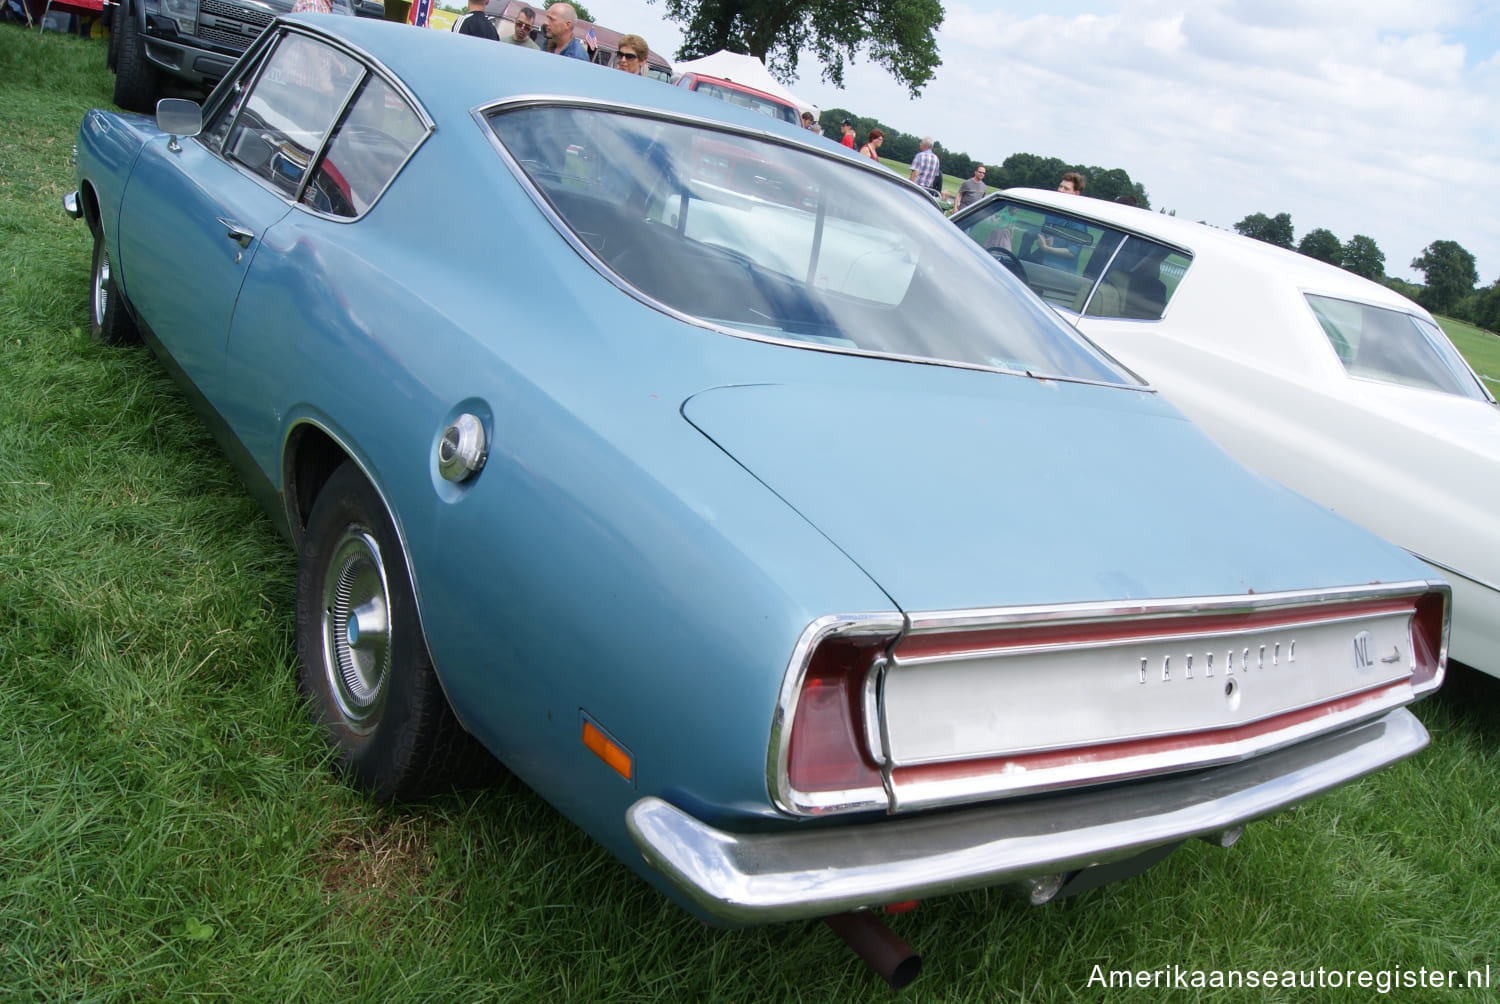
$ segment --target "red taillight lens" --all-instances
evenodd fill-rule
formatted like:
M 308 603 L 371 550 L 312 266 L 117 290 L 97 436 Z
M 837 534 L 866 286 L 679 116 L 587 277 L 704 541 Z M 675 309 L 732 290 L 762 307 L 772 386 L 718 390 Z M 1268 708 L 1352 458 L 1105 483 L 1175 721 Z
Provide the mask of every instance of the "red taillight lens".
M 1441 684 L 1445 670 L 1446 617 L 1449 594 L 1445 591 L 1433 591 L 1418 599 L 1412 622 L 1412 646 L 1414 658 L 1414 669 L 1411 681 L 1414 691 L 1420 694 L 1434 690 Z
M 880 770 L 867 748 L 863 694 L 867 674 L 884 649 L 885 641 L 834 639 L 820 643 L 809 663 L 796 704 L 788 751 L 788 780 L 792 788 L 803 793 L 839 791 L 881 786 Z

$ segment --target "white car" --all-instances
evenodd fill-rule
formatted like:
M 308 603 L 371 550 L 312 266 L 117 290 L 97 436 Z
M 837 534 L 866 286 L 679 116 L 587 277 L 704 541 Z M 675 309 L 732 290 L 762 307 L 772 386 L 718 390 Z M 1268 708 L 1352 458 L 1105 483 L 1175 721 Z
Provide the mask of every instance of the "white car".
M 1493 397 L 1426 310 L 1388 288 L 1306 256 L 1226 231 L 1125 205 L 1047 191 L 1014 189 L 991 195 L 955 216 L 953 221 L 1093 340 L 1134 370 L 1240 460 L 1386 537 L 1441 571 L 1454 589 L 1450 658 L 1500 677 L 1500 412 Z M 1162 484 L 1163 493 L 1191 493 L 1213 507 L 1219 488 L 1211 484 Z

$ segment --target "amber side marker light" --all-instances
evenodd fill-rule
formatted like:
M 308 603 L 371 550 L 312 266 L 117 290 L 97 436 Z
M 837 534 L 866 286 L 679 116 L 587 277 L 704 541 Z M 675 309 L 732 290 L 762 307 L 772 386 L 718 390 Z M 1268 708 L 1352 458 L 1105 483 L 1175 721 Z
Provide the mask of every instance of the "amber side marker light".
M 582 741 L 585 746 L 625 779 L 631 781 L 633 764 L 631 756 L 590 721 L 584 720 L 582 728 Z

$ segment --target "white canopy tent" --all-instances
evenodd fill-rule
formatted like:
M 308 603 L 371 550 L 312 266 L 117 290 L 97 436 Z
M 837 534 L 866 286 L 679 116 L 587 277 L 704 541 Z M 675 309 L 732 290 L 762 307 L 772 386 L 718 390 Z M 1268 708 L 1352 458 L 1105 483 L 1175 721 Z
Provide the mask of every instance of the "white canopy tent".
M 694 60 L 674 63 L 673 67 L 674 79 L 677 74 L 693 73 L 726 79 L 781 97 L 797 106 L 800 111 L 810 111 L 816 118 L 821 111 L 817 106 L 798 97 L 773 77 L 760 60 L 750 55 L 721 50 L 707 56 Z

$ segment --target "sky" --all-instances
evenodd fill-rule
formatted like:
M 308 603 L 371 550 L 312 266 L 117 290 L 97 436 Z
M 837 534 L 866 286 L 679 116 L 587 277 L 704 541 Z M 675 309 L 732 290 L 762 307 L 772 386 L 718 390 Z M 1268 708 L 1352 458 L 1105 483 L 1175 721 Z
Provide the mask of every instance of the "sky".
M 1228 229 L 1251 213 L 1290 213 L 1297 240 L 1314 228 L 1330 229 L 1342 242 L 1359 233 L 1372 237 L 1385 255 L 1387 274 L 1421 282 L 1409 263 L 1435 240 L 1454 240 L 1476 257 L 1480 286 L 1500 280 L 1500 5 L 1491 0 L 1156 0 L 944 1 L 946 16 L 937 37 L 942 64 L 916 100 L 887 72 L 861 55 L 845 71 L 844 90 L 822 81 L 822 65 L 806 55 L 790 89 L 818 107 L 842 107 L 993 165 L 1018 151 L 1126 172 L 1146 189 L 1152 207 Z M 654 50 L 673 58 L 683 37 L 678 26 L 664 20 L 660 0 L 588 0 L 588 9 L 603 25 L 644 36 Z

